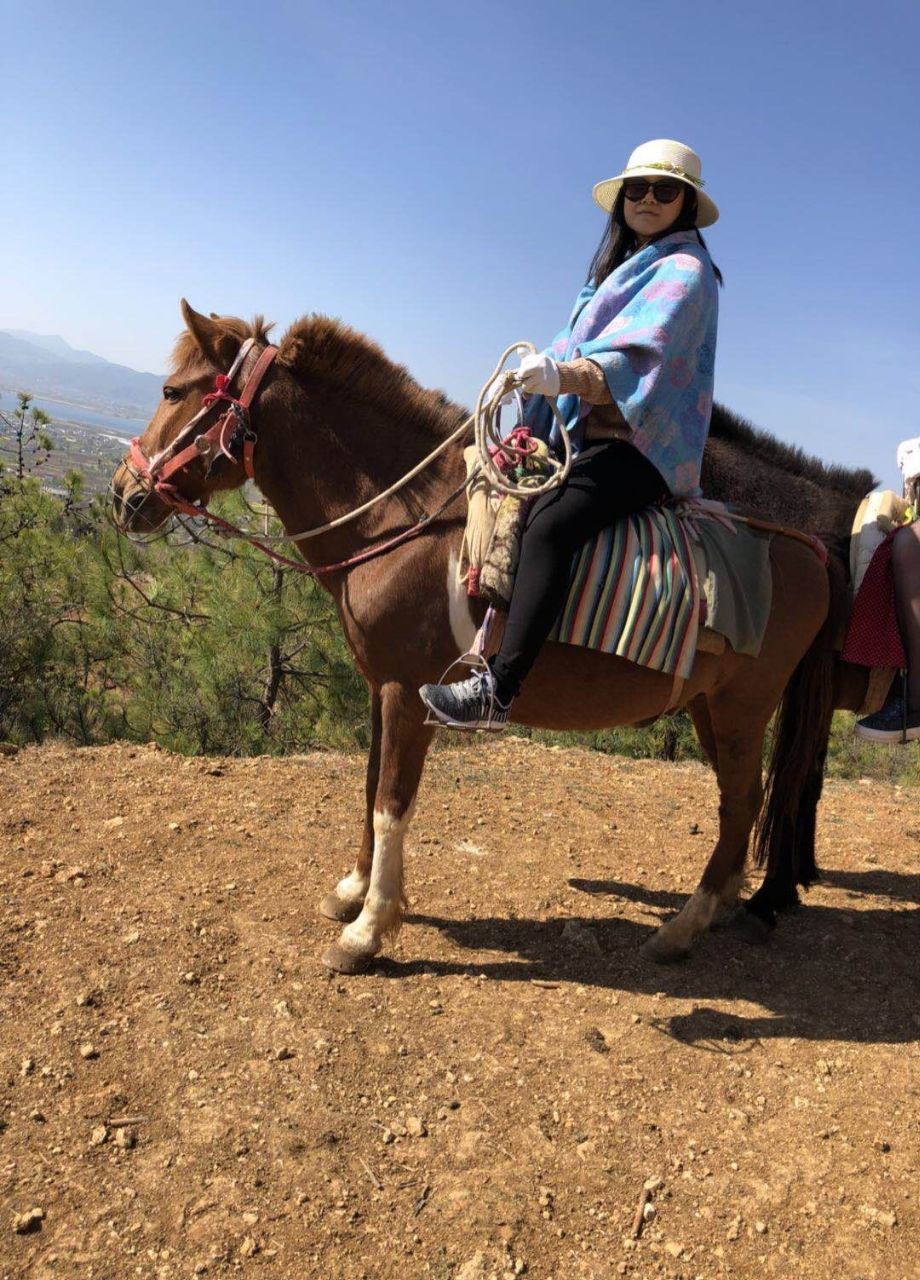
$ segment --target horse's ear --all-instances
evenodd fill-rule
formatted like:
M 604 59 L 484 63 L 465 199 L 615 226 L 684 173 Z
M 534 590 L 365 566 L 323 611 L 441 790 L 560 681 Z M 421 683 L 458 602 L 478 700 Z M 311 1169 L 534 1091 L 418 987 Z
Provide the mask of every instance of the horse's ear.
M 218 318 L 209 318 L 195 311 L 183 297 L 180 304 L 182 316 L 188 329 L 202 353 L 212 365 L 225 371 L 231 366 L 240 346 L 240 336 L 224 327 Z

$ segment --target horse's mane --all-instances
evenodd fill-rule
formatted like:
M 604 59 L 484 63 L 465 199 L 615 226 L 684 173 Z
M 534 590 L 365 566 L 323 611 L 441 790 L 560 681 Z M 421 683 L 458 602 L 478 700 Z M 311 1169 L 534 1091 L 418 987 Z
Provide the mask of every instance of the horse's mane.
M 406 368 L 392 361 L 375 342 L 338 319 L 321 314 L 299 318 L 287 331 L 280 342 L 278 360 L 289 367 L 296 377 L 307 385 L 330 384 L 398 419 L 410 429 L 414 426 L 443 436 L 467 414 L 466 410 L 448 399 L 442 392 L 425 388 L 415 380 Z
M 713 407 L 709 435 L 714 439 L 720 439 L 761 461 L 767 462 L 791 474 L 812 482 L 822 489 L 831 489 L 860 499 L 879 483 L 869 469 L 852 469 L 825 463 L 796 446 L 787 444 L 717 402 Z

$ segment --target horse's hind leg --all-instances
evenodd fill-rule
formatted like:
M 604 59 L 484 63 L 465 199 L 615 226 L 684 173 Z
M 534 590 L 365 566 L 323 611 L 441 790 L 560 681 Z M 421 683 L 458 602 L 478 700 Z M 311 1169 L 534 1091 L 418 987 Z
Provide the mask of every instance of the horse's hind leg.
M 403 883 L 403 846 L 433 729 L 424 724 L 425 709 L 418 697 L 416 688 L 390 683 L 381 688 L 381 734 L 379 772 L 372 813 L 374 844 L 369 886 L 359 916 L 344 928 L 337 942 L 328 948 L 323 957 L 326 966 L 343 973 L 363 972 L 378 952 L 386 935 L 398 932 L 404 906 Z
M 700 744 L 715 773 L 718 774 L 718 755 L 716 737 L 705 695 L 698 695 L 688 707 Z M 723 923 L 733 915 L 737 907 L 739 895 L 744 877 L 743 868 L 729 877 L 721 894 L 717 914 L 718 922 Z
M 687 955 L 695 938 L 710 927 L 720 908 L 735 895 L 742 876 L 751 831 L 763 798 L 761 760 L 766 721 L 752 719 L 750 708 L 724 698 L 718 701 L 710 700 L 708 708 L 715 749 L 717 778 L 720 796 L 719 813 L 719 837 L 698 887 L 678 915 L 660 927 L 642 948 L 644 955 L 658 962 L 677 961 Z
M 815 852 L 817 810 L 823 788 L 824 773 L 827 751 L 826 747 L 815 759 L 803 791 L 795 821 L 785 819 L 777 824 L 770 847 L 767 851 L 768 869 L 762 885 L 744 905 L 744 916 L 738 926 L 749 940 L 764 941 L 775 926 L 777 913 L 793 910 L 800 905 L 797 884 L 807 888 L 819 877 Z
M 341 922 L 354 921 L 360 913 L 370 884 L 374 844 L 374 807 L 379 775 L 382 728 L 381 697 L 379 689 L 371 685 L 371 741 L 367 765 L 365 792 L 365 818 L 361 847 L 353 870 L 339 881 L 334 890 L 325 897 L 319 909 L 322 916 Z

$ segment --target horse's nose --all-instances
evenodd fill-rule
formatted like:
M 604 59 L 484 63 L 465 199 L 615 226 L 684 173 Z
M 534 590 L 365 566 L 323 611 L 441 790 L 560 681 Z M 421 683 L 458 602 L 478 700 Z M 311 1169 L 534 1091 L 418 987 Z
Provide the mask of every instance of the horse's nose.
M 121 503 L 127 519 L 130 519 L 139 514 L 142 507 L 147 499 L 148 495 L 145 491 L 139 490 L 134 490 L 130 495 L 121 497 Z
M 113 484 L 112 493 L 112 512 L 114 520 L 117 526 L 123 529 L 130 528 L 132 521 L 139 514 L 148 495 L 144 490 L 132 489 L 127 495 L 124 489 Z

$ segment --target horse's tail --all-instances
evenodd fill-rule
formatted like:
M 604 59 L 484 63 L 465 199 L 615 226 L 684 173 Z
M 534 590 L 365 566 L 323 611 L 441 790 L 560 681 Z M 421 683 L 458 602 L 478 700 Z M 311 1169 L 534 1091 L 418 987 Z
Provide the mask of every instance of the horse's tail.
M 815 818 L 821 791 L 834 707 L 835 642 L 847 614 L 847 577 L 843 562 L 831 554 L 827 565 L 830 593 L 828 612 L 821 628 L 797 666 L 787 686 L 775 718 L 771 751 L 765 786 L 765 801 L 755 832 L 755 855 L 758 866 L 766 865 L 768 879 L 781 878 L 793 902 L 797 883 L 806 887 L 818 877 L 814 846 Z

